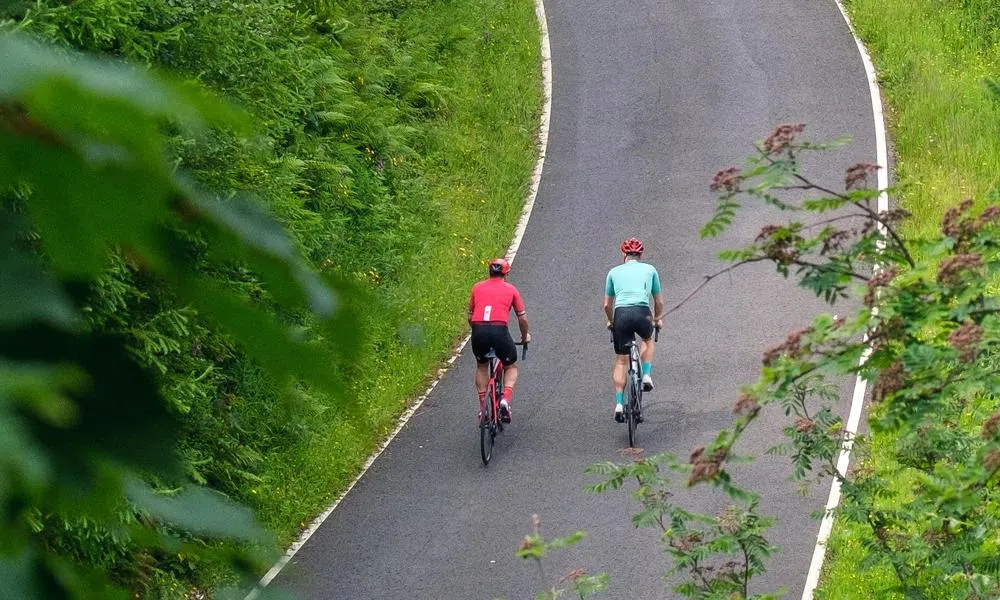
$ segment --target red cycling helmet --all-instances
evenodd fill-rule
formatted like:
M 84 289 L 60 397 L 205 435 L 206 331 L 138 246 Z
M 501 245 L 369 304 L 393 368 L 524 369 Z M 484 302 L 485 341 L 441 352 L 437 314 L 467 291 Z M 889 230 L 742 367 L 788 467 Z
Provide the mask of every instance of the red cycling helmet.
M 489 265 L 489 273 L 492 275 L 505 275 L 509 273 L 510 269 L 510 263 L 506 260 L 502 258 L 494 258 Z
M 621 245 L 621 251 L 625 254 L 642 254 L 644 251 L 644 244 L 638 239 L 633 237 L 625 240 Z

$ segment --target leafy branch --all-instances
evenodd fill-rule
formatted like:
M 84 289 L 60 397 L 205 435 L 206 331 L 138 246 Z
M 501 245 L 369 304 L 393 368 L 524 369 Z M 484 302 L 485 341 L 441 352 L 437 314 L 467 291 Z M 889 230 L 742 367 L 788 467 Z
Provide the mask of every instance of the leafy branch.
M 573 569 L 555 584 L 551 584 L 545 573 L 543 562 L 549 551 L 575 546 L 586 537 L 586 533 L 581 530 L 567 536 L 545 540 L 540 531 L 541 519 L 536 513 L 532 518 L 532 532 L 525 536 L 517 552 L 518 558 L 535 562 L 538 572 L 540 591 L 536 596 L 536 600 L 555 600 L 568 590 L 581 600 L 596 594 L 606 589 L 609 583 L 609 576 L 604 573 L 591 575 L 582 569 Z

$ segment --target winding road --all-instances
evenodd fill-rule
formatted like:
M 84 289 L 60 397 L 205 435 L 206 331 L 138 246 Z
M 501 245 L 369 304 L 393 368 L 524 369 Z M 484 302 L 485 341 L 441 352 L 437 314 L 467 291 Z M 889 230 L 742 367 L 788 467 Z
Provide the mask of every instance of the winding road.
M 527 303 L 535 341 L 522 371 L 512 424 L 500 438 L 489 468 L 480 463 L 471 380 L 474 360 L 468 347 L 382 455 L 271 585 L 309 599 L 530 599 L 539 588 L 537 570 L 514 555 L 536 512 L 548 537 L 585 529 L 591 534 L 579 546 L 553 554 L 545 569 L 553 581 L 573 567 L 610 572 L 612 585 L 602 597 L 638 599 L 675 597 L 663 576 L 670 562 L 658 549 L 655 531 L 632 529 L 629 519 L 636 506 L 627 493 L 584 494 L 584 468 L 594 462 L 619 459 L 627 431 L 611 419 L 610 348 L 600 306 L 605 272 L 619 260 L 619 240 L 635 234 L 646 242 L 646 259 L 658 266 L 669 306 L 720 267 L 716 252 L 751 238 L 775 215 L 750 208 L 722 240 L 700 241 L 698 231 L 715 206 L 707 184 L 717 169 L 739 163 L 779 122 L 805 122 L 810 139 L 853 138 L 811 171 L 829 185 L 842 185 L 844 168 L 859 161 L 875 161 L 875 138 L 869 88 L 854 41 L 833 0 L 545 0 L 553 67 L 551 127 L 539 194 L 511 274 Z M 739 384 L 755 380 L 762 352 L 824 306 L 762 266 L 744 269 L 713 283 L 667 320 L 653 372 L 657 387 L 648 400 L 638 439 L 647 452 L 668 451 L 684 457 L 730 423 Z M 752 592 L 784 586 L 790 599 L 801 595 L 819 524 L 808 516 L 825 505 L 827 484 L 797 495 L 786 459 L 764 457 L 736 471 L 737 481 L 763 492 L 762 510 L 781 519 L 769 537 L 783 548 Z M 781 436 L 778 412 L 751 429 L 738 451 L 759 454 Z M 686 504 L 710 513 L 725 506 L 721 495 L 703 486 L 683 493 Z M 846 381 L 841 412 L 846 415 L 851 389 Z

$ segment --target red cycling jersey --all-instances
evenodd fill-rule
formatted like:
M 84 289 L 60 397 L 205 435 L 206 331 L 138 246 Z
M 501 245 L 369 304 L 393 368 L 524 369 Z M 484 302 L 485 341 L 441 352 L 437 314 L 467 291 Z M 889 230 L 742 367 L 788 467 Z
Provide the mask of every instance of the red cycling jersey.
M 513 307 L 517 315 L 521 316 L 525 314 L 525 308 L 519 292 L 515 286 L 507 282 L 502 277 L 496 277 L 479 282 L 473 286 L 469 302 L 469 314 L 471 323 L 485 323 L 507 325 L 511 308 Z

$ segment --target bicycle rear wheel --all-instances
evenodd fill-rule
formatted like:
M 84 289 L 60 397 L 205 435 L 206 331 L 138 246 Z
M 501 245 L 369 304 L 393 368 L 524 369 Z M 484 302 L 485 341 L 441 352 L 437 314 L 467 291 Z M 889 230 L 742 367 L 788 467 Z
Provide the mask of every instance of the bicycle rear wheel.
M 487 397 L 480 418 L 479 426 L 480 432 L 481 452 L 481 456 L 484 466 L 488 466 L 492 456 L 494 436 L 494 418 L 492 398 Z
M 638 400 L 636 395 L 639 391 L 636 382 L 636 377 L 631 376 L 627 388 L 627 394 L 625 411 L 628 430 L 628 441 L 629 447 L 635 447 L 635 434 L 637 423 L 637 419 L 638 415 L 635 408 L 638 404 Z

